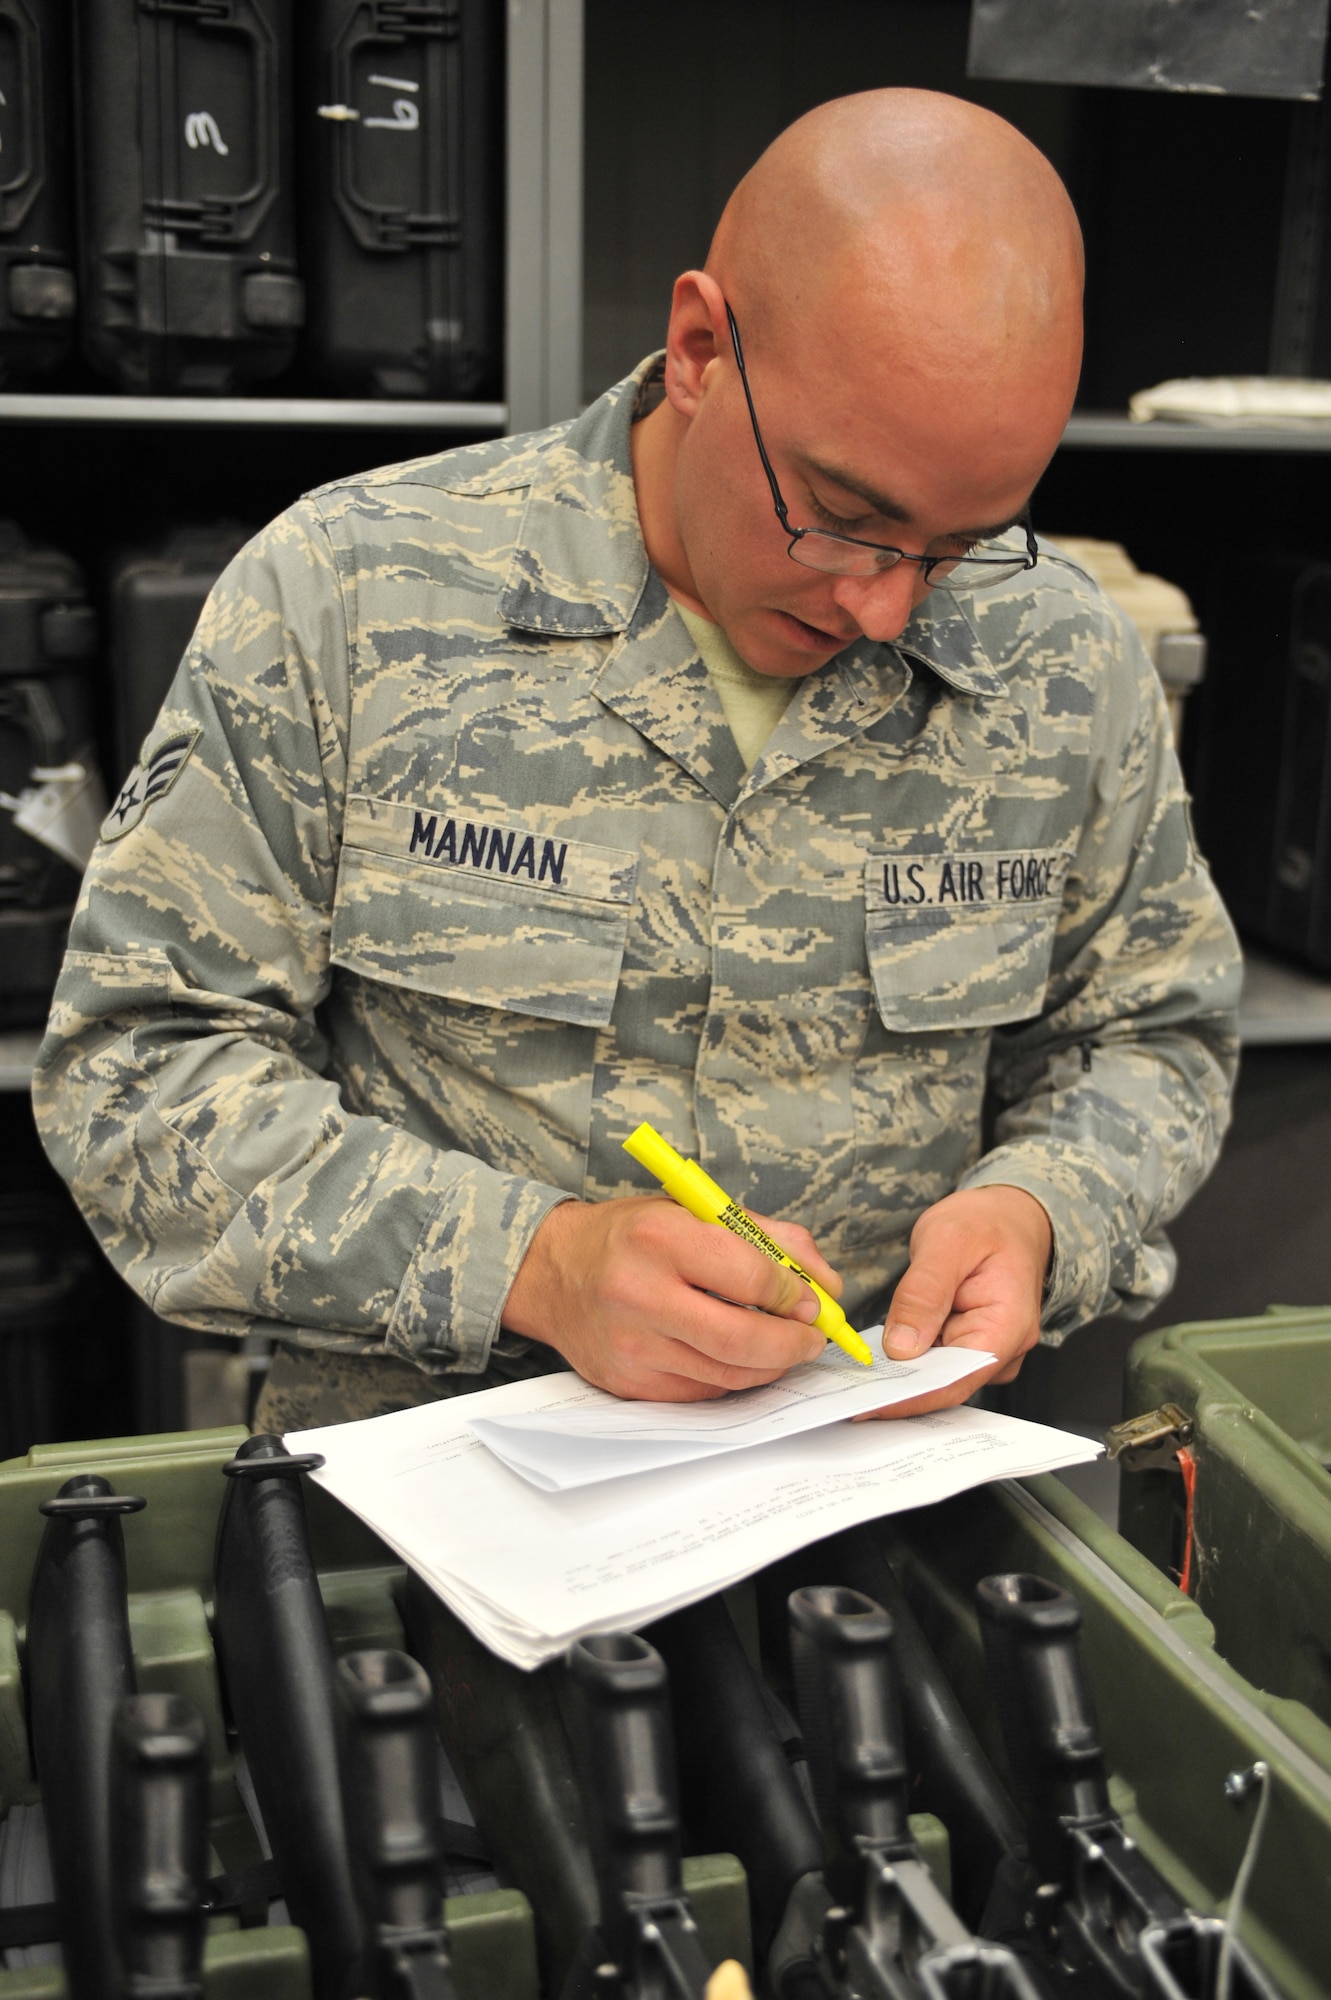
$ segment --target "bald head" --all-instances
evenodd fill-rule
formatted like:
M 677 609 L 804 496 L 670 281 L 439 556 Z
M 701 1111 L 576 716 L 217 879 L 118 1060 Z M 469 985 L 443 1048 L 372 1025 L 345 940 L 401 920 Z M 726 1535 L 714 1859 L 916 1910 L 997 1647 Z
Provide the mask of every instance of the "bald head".
M 814 529 L 922 557 L 958 556 L 1020 521 L 1072 407 L 1080 362 L 1081 240 L 1070 201 L 1047 160 L 1003 119 L 941 93 L 884 89 L 830 102 L 797 121 L 764 152 L 728 202 L 705 266 L 677 279 L 666 346 L 663 402 L 632 429 L 635 488 L 646 547 L 669 589 L 723 626 L 743 658 L 767 674 L 807 674 L 860 635 L 894 640 L 932 587 L 920 560 L 853 572 L 811 568 L 790 532 Z M 750 386 L 741 384 L 727 316 L 729 304 L 741 333 Z M 761 420 L 765 466 L 751 423 Z M 779 479 L 781 518 L 767 479 Z
M 1035 355 L 1074 385 L 1080 350 L 1081 242 L 1076 217 L 1062 183 L 1044 156 L 1007 122 L 975 105 L 939 93 L 903 89 L 866 92 L 819 106 L 781 134 L 740 183 L 723 213 L 706 266 L 733 304 L 751 348 L 790 348 L 833 326 L 841 343 L 852 339 L 863 364 L 879 354 L 898 368 L 995 371 L 1006 380 Z

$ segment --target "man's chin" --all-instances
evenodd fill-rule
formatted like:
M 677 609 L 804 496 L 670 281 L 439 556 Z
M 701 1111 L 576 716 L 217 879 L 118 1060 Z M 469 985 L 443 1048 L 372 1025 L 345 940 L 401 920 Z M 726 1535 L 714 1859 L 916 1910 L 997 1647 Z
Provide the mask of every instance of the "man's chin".
M 755 671 L 778 677 L 798 677 L 816 670 L 851 643 L 850 639 L 824 630 L 786 611 L 771 608 L 760 614 L 752 646 L 742 654 Z

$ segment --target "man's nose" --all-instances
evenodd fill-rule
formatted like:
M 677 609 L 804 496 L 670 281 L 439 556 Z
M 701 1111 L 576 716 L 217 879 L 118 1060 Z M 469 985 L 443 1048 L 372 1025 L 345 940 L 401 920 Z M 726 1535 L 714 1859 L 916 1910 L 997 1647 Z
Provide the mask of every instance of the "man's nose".
M 914 563 L 901 562 L 890 568 L 865 576 L 839 576 L 831 589 L 834 602 L 855 621 L 864 635 L 874 642 L 887 643 L 898 638 L 908 622 L 916 603 L 923 594 L 920 569 Z

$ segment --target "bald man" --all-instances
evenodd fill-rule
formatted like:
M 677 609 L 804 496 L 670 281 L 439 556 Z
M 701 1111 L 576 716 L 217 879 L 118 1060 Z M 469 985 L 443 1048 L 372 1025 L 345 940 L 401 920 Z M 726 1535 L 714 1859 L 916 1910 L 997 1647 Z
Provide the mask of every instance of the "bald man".
M 258 1419 L 275 1430 L 336 1421 L 568 1365 L 624 1397 L 696 1399 L 769 1380 L 822 1350 L 808 1286 L 650 1191 L 620 1143 L 645 1118 L 757 1213 L 863 1326 L 885 1315 L 887 1352 L 908 1357 L 939 1340 L 985 1349 L 1008 1381 L 1029 1349 L 1107 1311 L 1146 1312 L 1173 1278 L 1164 1225 L 1209 1170 L 1229 1115 L 1238 961 L 1233 935 L 1194 847 L 1158 685 L 1130 629 L 1081 570 L 1034 539 L 1028 505 L 1070 410 L 1079 366 L 1080 237 L 1065 193 L 1046 161 L 1001 119 L 945 96 L 885 90 L 820 107 L 760 159 L 728 204 L 706 265 L 677 280 L 665 346 L 572 423 L 336 482 L 290 508 L 225 573 L 90 866 L 35 1086 L 43 1136 L 114 1263 L 157 1312 L 190 1326 L 281 1342 Z

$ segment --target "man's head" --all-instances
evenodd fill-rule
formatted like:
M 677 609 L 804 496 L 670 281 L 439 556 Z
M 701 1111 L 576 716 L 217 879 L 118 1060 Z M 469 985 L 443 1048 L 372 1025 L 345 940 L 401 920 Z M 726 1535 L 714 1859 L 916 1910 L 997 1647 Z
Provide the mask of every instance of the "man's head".
M 895 639 L 925 589 L 918 564 L 865 576 L 818 573 L 791 561 L 759 457 L 725 316 L 728 302 L 739 326 L 754 407 L 794 527 L 824 527 L 916 553 L 958 554 L 979 533 L 999 529 L 1019 516 L 1066 423 L 1080 367 L 1081 245 L 1076 220 L 1062 183 L 1042 155 L 1004 121 L 964 101 L 929 92 L 883 89 L 821 105 L 779 136 L 733 193 L 704 267 L 677 280 L 667 341 L 665 402 L 633 431 L 638 501 L 648 548 L 670 587 L 720 622 L 743 657 L 765 673 L 806 674 L 857 638 Z

